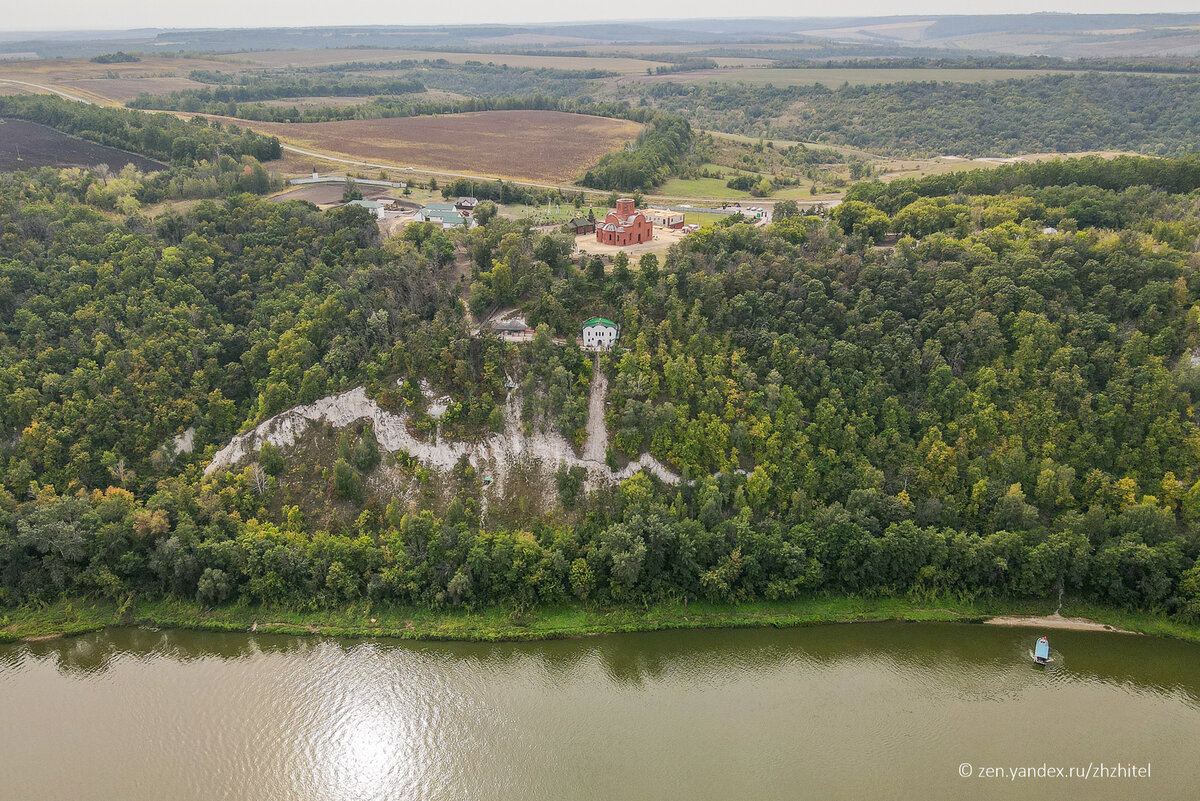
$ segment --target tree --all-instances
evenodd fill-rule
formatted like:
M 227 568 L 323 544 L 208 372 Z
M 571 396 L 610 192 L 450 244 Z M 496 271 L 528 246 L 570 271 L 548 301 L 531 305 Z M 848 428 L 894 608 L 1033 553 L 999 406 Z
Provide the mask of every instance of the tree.
M 773 211 L 773 220 L 782 220 L 798 216 L 800 213 L 798 205 L 794 200 L 787 199 L 776 202 Z
M 221 569 L 211 568 L 206 568 L 198 581 L 196 594 L 197 600 L 206 605 L 215 605 L 223 603 L 231 597 L 233 590 L 232 584 L 227 573 Z
M 342 202 L 347 203 L 354 200 L 361 200 L 363 196 L 361 191 L 352 177 L 347 176 L 345 180 L 342 196 Z
M 489 200 L 479 201 L 473 212 L 473 216 L 476 222 L 482 226 L 487 224 L 496 217 L 498 209 L 495 203 Z
M 356 468 L 364 473 L 369 473 L 380 463 L 380 454 L 377 441 L 372 426 L 368 425 L 364 427 L 358 441 L 353 450 L 353 461 Z
M 339 458 L 334 465 L 333 472 L 335 497 L 361 504 L 364 499 L 365 489 L 361 475 L 344 459 Z

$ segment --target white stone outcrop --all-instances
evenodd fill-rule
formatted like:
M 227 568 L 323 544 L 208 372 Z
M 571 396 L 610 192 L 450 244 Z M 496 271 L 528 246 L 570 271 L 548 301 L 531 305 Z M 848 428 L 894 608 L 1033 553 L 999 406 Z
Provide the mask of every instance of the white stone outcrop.
M 278 447 L 292 446 L 313 423 L 326 423 L 340 429 L 362 420 L 370 421 L 381 448 L 393 453 L 403 451 L 426 467 L 442 471 L 451 470 L 464 455 L 474 467 L 492 469 L 501 485 L 508 466 L 521 457 L 533 458 L 551 466 L 584 467 L 591 480 L 606 478 L 622 480 L 644 470 L 671 484 L 679 483 L 680 477 L 647 453 L 618 471 L 611 471 L 605 461 L 608 439 L 603 416 L 607 383 L 602 373 L 597 370 L 589 402 L 588 434 L 582 457 L 577 457 L 570 442 L 556 433 L 526 433 L 521 430 L 518 399 L 514 391 L 506 404 L 506 431 L 478 442 L 446 441 L 427 442 L 412 435 L 408 428 L 408 415 L 392 413 L 383 409 L 360 387 L 307 404 L 294 407 L 270 418 L 248 432 L 236 436 L 216 454 L 205 470 L 206 477 L 231 467 L 251 457 L 267 442 Z

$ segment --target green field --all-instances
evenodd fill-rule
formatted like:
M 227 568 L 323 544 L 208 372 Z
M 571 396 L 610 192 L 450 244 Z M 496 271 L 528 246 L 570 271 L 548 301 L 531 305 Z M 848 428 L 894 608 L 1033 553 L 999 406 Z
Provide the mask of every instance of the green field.
M 746 199 L 751 197 L 748 192 L 731 189 L 727 186 L 728 178 L 700 178 L 692 179 L 672 178 L 656 189 L 655 194 L 667 196 L 692 197 L 705 197 L 723 199 Z
M 727 215 L 713 213 L 689 211 L 685 213 L 685 224 L 695 224 L 704 227 L 709 226 L 723 219 L 727 219 Z
M 919 81 L 968 83 L 1037 77 L 1048 72 L 1044 70 L 1014 69 L 945 69 L 899 68 L 865 69 L 843 68 L 826 69 L 822 68 L 747 68 L 710 72 L 685 73 L 680 80 L 687 82 L 744 82 L 750 85 L 798 86 L 819 84 L 834 87 L 847 83 L 854 85 L 867 85 Z

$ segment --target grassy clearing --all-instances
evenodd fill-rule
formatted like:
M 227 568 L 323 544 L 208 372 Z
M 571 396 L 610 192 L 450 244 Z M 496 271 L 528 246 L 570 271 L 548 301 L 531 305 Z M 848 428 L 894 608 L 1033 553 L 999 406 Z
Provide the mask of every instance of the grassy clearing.
M 656 194 L 668 196 L 705 197 L 725 199 L 750 199 L 749 193 L 732 189 L 726 185 L 728 178 L 697 178 L 693 179 L 671 178 L 655 190 Z
M 366 603 L 342 609 L 307 612 L 275 608 L 236 606 L 209 609 L 189 601 L 167 600 L 136 602 L 123 611 L 106 601 L 64 600 L 44 608 L 7 610 L 0 618 L 0 641 L 32 640 L 97 631 L 109 626 L 139 625 L 163 628 L 359 637 L 391 637 L 416 640 L 503 641 L 549 639 L 625 632 L 696 628 L 793 627 L 831 623 L 892 620 L 979 622 L 999 614 L 1049 614 L 1056 605 L 1050 601 L 1004 602 L 966 602 L 947 600 L 923 603 L 894 598 L 829 597 L 727 605 L 700 603 L 602 609 L 575 607 L 542 608 L 528 611 L 496 608 L 479 611 L 437 611 L 399 607 L 369 607 Z M 1146 613 L 1124 612 L 1079 604 L 1066 607 L 1063 614 L 1085 616 L 1120 628 L 1200 642 L 1200 628 Z
M 688 211 L 685 214 L 685 224 L 695 224 L 704 227 L 710 226 L 724 219 L 727 219 L 727 215 L 712 213 Z

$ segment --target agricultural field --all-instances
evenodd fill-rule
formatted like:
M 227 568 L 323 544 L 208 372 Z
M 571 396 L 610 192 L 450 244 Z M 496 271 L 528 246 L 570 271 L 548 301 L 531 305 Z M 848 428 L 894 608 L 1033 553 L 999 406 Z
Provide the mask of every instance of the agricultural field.
M 176 91 L 201 88 L 205 85 L 193 80 L 181 77 L 134 77 L 103 78 L 84 78 L 62 81 L 60 85 L 77 90 L 84 96 L 99 98 L 122 105 L 142 94 L 165 94 Z
M 115 173 L 128 163 L 144 171 L 162 170 L 164 165 L 150 159 L 73 137 L 42 125 L 22 120 L 0 119 L 0 171 L 23 170 L 46 166 L 65 167 L 71 166 L 92 167 L 105 164 Z
M 177 58 L 148 56 L 137 62 L 113 64 L 99 64 L 86 59 L 53 59 L 0 62 L 0 78 L 20 81 L 62 91 L 102 104 L 122 104 L 144 92 L 159 93 L 203 86 L 186 78 L 192 70 L 221 70 L 233 73 L 246 65 L 237 61 L 215 57 L 197 58 L 183 57 Z
M 304 149 L 380 165 L 540 182 L 566 183 L 572 181 L 606 153 L 617 149 L 638 135 L 641 125 L 629 121 L 550 111 L 489 111 L 453 115 L 293 124 L 227 120 L 261 132 L 279 136 L 285 143 Z

